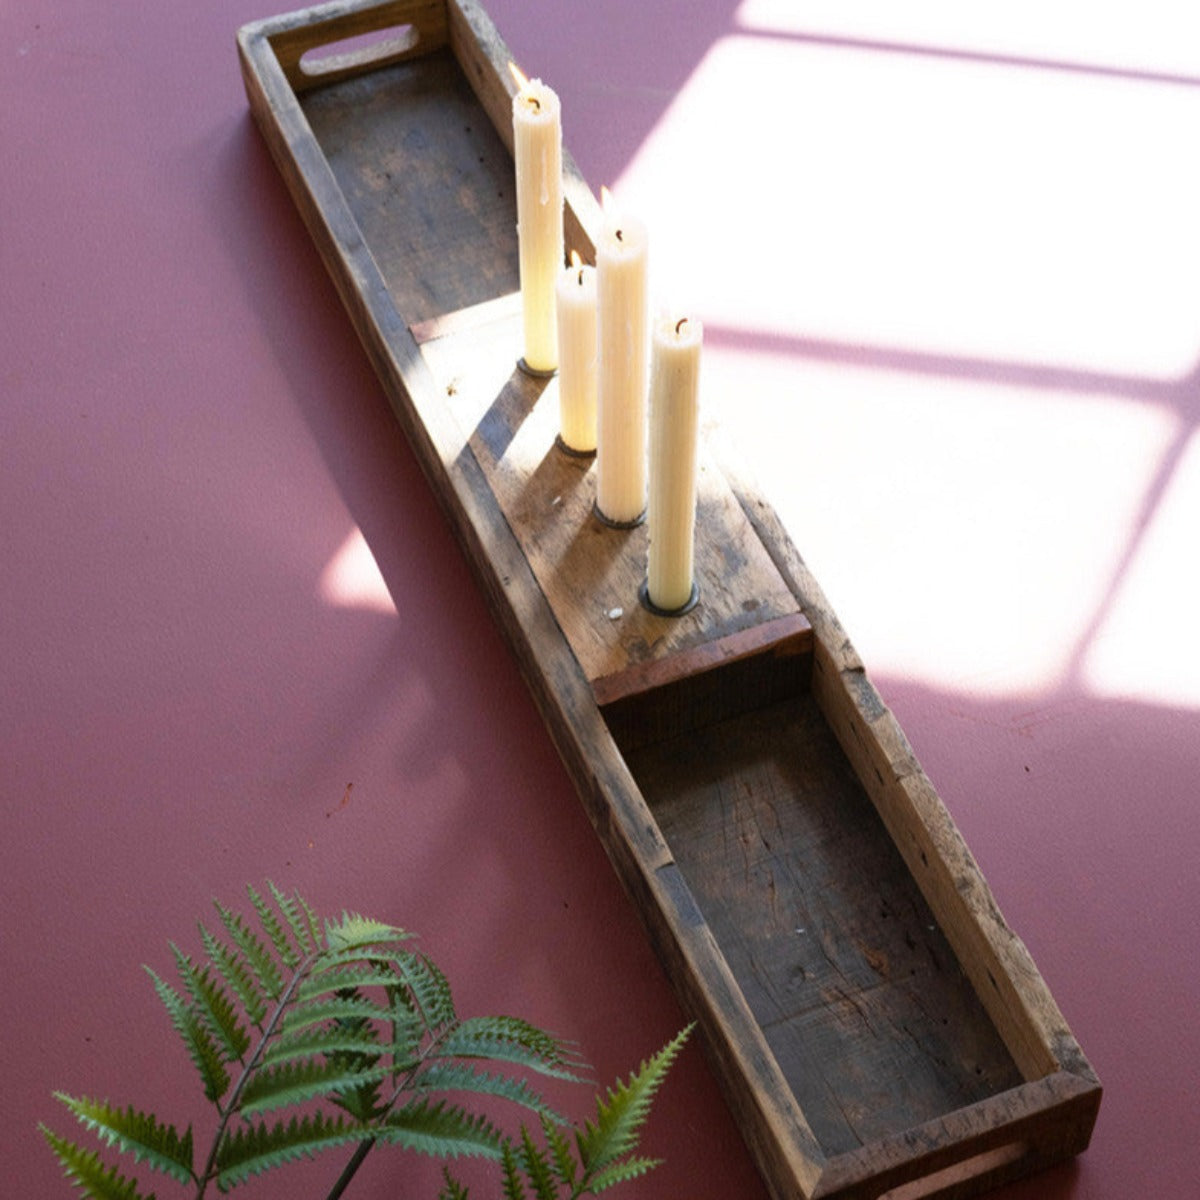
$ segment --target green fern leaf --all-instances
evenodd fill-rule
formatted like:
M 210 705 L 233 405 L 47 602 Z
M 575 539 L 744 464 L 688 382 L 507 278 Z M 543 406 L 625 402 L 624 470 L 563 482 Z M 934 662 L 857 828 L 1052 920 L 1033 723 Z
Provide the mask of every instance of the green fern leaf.
M 320 1024 L 333 1021 L 346 1022 L 377 1021 L 391 1022 L 391 1010 L 357 994 L 320 999 L 314 1002 L 298 1004 L 287 1012 L 280 1025 L 280 1032 L 290 1034 Z
M 595 1122 L 587 1122 L 582 1132 L 576 1133 L 579 1156 L 588 1177 L 594 1177 L 636 1149 L 642 1126 L 647 1118 L 654 1097 L 692 1029 L 690 1025 L 649 1059 L 643 1062 L 626 1084 L 617 1083 L 616 1087 L 607 1091 L 607 1101 L 597 1096 L 597 1116 Z
M 313 932 L 313 928 L 305 913 L 306 908 L 298 894 L 290 897 L 283 893 L 272 881 L 268 880 L 267 885 L 275 902 L 287 921 L 302 955 L 306 956 L 316 951 L 318 947 Z
M 66 1106 L 80 1122 L 106 1144 L 133 1155 L 135 1162 L 145 1161 L 149 1167 L 185 1184 L 194 1179 L 192 1130 L 189 1126 L 182 1137 L 172 1125 L 159 1123 L 153 1114 L 144 1114 L 129 1106 L 124 1111 L 113 1108 L 107 1102 L 55 1092 L 54 1096 Z
M 348 990 L 377 987 L 392 988 L 398 981 L 397 974 L 391 967 L 367 962 L 356 962 L 327 968 L 323 966 L 316 970 L 300 984 L 296 992 L 297 1000 L 301 1002 Z
M 558 1189 L 555 1184 L 555 1177 L 549 1157 L 534 1141 L 527 1128 L 523 1126 L 521 1130 L 521 1143 L 519 1158 L 536 1200 L 557 1200 Z
M 428 1029 L 432 1031 L 442 1029 L 452 1024 L 457 1018 L 450 985 L 445 976 L 433 961 L 423 954 L 415 953 L 404 953 L 396 956 L 395 961 L 396 968 L 409 992 L 415 1009 Z
M 501 1140 L 494 1126 L 482 1115 L 473 1115 L 458 1107 L 439 1102 L 430 1103 L 422 1099 L 410 1103 L 388 1114 L 375 1128 L 379 1141 L 437 1157 L 480 1156 L 495 1159 L 501 1157 Z
M 161 1000 L 167 1009 L 173 1024 L 183 1040 L 190 1056 L 200 1074 L 206 1098 L 217 1104 L 229 1087 L 230 1081 L 221 1053 L 206 1025 L 177 992 L 151 969 L 146 967 Z
M 187 990 L 194 1000 L 198 1014 L 206 1023 L 230 1061 L 241 1061 L 249 1048 L 251 1039 L 238 1021 L 234 1007 L 227 993 L 212 978 L 208 968 L 199 968 L 172 942 L 170 947 L 174 955 L 179 973 Z
M 370 1088 L 391 1073 L 390 1068 L 352 1066 L 336 1061 L 303 1060 L 260 1069 L 250 1078 L 242 1092 L 239 1110 L 245 1117 L 291 1105 L 300 1104 L 319 1097 L 335 1096 L 361 1088 Z
M 262 1123 L 251 1123 L 236 1129 L 221 1145 L 216 1160 L 218 1188 L 223 1191 L 267 1170 L 303 1158 L 311 1158 L 321 1151 L 369 1139 L 374 1133 L 370 1128 L 319 1112 L 305 1117 L 295 1117 L 285 1126 L 282 1122 L 270 1127 Z
M 509 1143 L 505 1142 L 502 1151 L 501 1165 L 502 1189 L 504 1200 L 526 1200 L 526 1193 L 517 1156 Z
M 663 1160 L 640 1157 L 632 1157 L 612 1165 L 589 1177 L 587 1185 L 587 1193 L 598 1194 L 615 1186 L 645 1175 L 660 1165 Z
M 344 913 L 338 922 L 327 921 L 325 927 L 325 943 L 329 950 L 334 952 L 394 945 L 410 940 L 412 935 L 398 928 L 357 914 Z
M 329 1100 L 359 1121 L 365 1124 L 378 1118 L 389 1106 L 381 1099 L 380 1080 L 362 1082 L 357 1086 L 344 1092 L 330 1095 Z M 383 1072 L 385 1078 L 392 1071 L 388 1070 Z M 360 1075 L 366 1073 L 359 1067 Z
M 491 1096 L 509 1101 L 534 1112 L 553 1123 L 564 1124 L 566 1119 L 552 1109 L 545 1100 L 526 1081 L 508 1076 L 484 1072 L 466 1063 L 450 1063 L 434 1062 L 421 1073 L 412 1085 L 414 1091 L 424 1093 L 449 1092 Z
M 253 886 L 248 886 L 247 891 L 250 901 L 258 916 L 260 924 L 274 948 L 277 956 L 287 967 L 294 968 L 300 961 L 300 956 L 275 912 Z
M 567 1187 L 574 1196 L 577 1171 L 577 1163 L 570 1143 L 560 1130 L 555 1127 L 555 1121 L 544 1114 L 540 1117 L 543 1136 L 551 1153 L 557 1176 Z
M 276 962 L 268 950 L 240 916 L 214 900 L 214 906 L 229 935 L 244 957 L 263 992 L 272 1000 L 278 1000 L 283 992 L 284 982 Z
M 457 1180 L 450 1171 L 448 1167 L 443 1167 L 443 1173 L 444 1185 L 438 1196 L 438 1200 L 469 1200 L 468 1189 Z
M 587 1065 L 567 1056 L 565 1047 L 551 1036 L 518 1019 L 506 1017 L 483 1017 L 464 1020 L 444 1038 L 439 1049 L 439 1058 L 481 1058 L 523 1066 L 545 1076 L 571 1081 L 581 1081 L 577 1068 Z
M 259 989 L 254 973 L 243 958 L 220 941 L 202 924 L 197 923 L 202 941 L 212 967 L 224 981 L 228 989 L 239 998 L 249 1022 L 261 1030 L 269 1008 Z
M 42 1124 L 39 1129 L 62 1167 L 66 1176 L 87 1200 L 155 1200 L 154 1193 L 144 1196 L 137 1188 L 137 1181 L 120 1175 L 116 1169 L 105 1165 L 97 1153 L 85 1151 L 76 1144 L 58 1135 Z
M 323 924 L 308 903 L 297 891 L 294 898 L 303 915 L 311 939 L 314 947 L 319 948 L 322 944 L 322 938 Z
M 296 1059 L 339 1053 L 345 1053 L 378 1056 L 380 1045 L 374 1030 L 368 1027 L 355 1030 L 336 1027 L 328 1030 L 307 1030 L 301 1033 L 282 1037 L 270 1044 L 264 1052 L 262 1059 L 264 1066 Z

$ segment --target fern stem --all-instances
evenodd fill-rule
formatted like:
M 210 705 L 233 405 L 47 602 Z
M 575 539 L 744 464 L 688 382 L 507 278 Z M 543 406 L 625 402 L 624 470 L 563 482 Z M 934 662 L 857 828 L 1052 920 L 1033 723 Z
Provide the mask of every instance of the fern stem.
M 376 1138 L 372 1137 L 360 1142 L 351 1158 L 349 1159 L 339 1177 L 328 1194 L 326 1200 L 339 1200 L 364 1160 L 376 1143 Z
M 456 1020 L 451 1026 L 438 1032 L 416 1062 L 405 1072 L 402 1081 L 396 1085 L 391 1096 L 378 1114 L 379 1121 L 392 1109 L 402 1094 L 407 1090 L 422 1068 L 453 1029 L 459 1024 Z M 360 1142 L 327 1196 L 325 1200 L 339 1200 L 367 1156 L 376 1144 L 377 1137 L 369 1137 Z
M 314 950 L 297 965 L 289 982 L 281 995 L 252 1055 L 245 1064 L 226 1105 L 218 1107 L 220 1118 L 205 1166 L 198 1180 L 198 1187 L 195 1200 L 203 1200 L 208 1184 L 215 1175 L 216 1160 L 230 1120 L 237 1110 L 241 1095 L 253 1071 L 257 1068 L 269 1040 L 275 1031 L 300 982 L 319 955 L 319 951 Z

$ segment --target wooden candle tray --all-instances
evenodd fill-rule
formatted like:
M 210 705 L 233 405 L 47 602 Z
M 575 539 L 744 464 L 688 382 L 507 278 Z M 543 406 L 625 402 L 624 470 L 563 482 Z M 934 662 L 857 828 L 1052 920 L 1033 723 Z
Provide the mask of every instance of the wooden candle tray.
M 1102 1089 L 1023 945 L 1005 923 L 967 847 L 779 520 L 734 467 L 703 459 L 699 487 L 696 610 L 676 619 L 653 616 L 636 599 L 645 568 L 646 528 L 614 532 L 593 517 L 593 463 L 556 449 L 557 383 L 522 375 L 508 55 L 485 11 L 471 0 L 393 0 L 387 3 L 335 3 L 245 26 L 237 38 L 248 101 L 408 436 L 462 543 L 602 841 L 688 1013 L 696 1018 L 729 1103 L 770 1191 L 776 1198 L 968 1196 L 1078 1153 L 1088 1145 Z M 566 244 L 591 262 L 600 207 L 566 154 Z M 363 47 L 365 34 L 393 33 Z

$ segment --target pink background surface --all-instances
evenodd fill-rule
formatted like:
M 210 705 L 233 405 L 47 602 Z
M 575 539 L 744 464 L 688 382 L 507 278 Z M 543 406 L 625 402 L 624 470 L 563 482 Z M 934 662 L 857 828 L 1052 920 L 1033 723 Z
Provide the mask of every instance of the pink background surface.
M 494 0 L 489 9 L 520 63 L 562 94 L 567 143 L 593 187 L 610 184 L 651 224 L 658 284 L 706 320 L 705 401 L 712 435 L 737 440 L 813 566 L 1107 1088 L 1093 1147 L 1079 1161 L 997 1195 L 1048 1200 L 1194 1196 L 1200 1169 L 1197 895 L 1200 657 L 1196 634 L 1195 519 L 1200 513 L 1199 169 L 1200 41 L 1177 11 L 1097 17 L 994 5 L 781 3 Z M 37 1197 L 69 1194 L 34 1124 L 69 1125 L 49 1095 L 54 1088 L 153 1107 L 181 1122 L 200 1110 L 189 1068 L 139 963 L 163 967 L 211 902 L 269 877 L 326 910 L 357 909 L 414 929 L 453 979 L 463 1012 L 513 1010 L 579 1041 L 605 1083 L 664 1042 L 684 1021 L 245 108 L 233 32 L 281 7 L 229 0 L 190 5 L 10 1 L 0 8 L 0 538 L 0 899 L 3 915 L 4 1193 Z M 697 1046 L 671 1075 L 646 1142 L 668 1165 L 626 1194 L 648 1197 L 765 1196 Z M 434 1195 L 437 1166 L 376 1152 L 352 1195 Z M 246 1196 L 322 1195 L 341 1164 L 335 1157 L 246 1186 Z

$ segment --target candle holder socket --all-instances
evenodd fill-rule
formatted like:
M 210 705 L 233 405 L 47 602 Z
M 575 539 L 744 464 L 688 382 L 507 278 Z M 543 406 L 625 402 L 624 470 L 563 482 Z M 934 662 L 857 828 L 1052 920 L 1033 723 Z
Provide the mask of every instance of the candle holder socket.
M 648 581 L 644 580 L 639 587 L 638 594 L 639 600 L 643 607 L 656 616 L 667 617 L 680 617 L 690 612 L 697 606 L 699 599 L 699 592 L 697 584 L 693 582 L 688 600 L 678 608 L 669 610 L 661 608 L 650 599 Z
M 637 517 L 627 521 L 620 521 L 610 518 L 603 513 L 598 504 L 593 503 L 593 514 L 600 523 L 611 529 L 624 530 L 636 528 L 646 521 L 647 512 L 644 508 Z
M 554 444 L 560 452 L 570 457 L 585 459 L 595 458 L 596 453 L 594 448 L 589 450 L 576 448 L 571 446 L 559 434 L 556 435 Z
M 521 372 L 535 379 L 550 379 L 557 375 L 557 368 L 540 369 L 530 366 L 523 356 L 518 359 L 517 365 Z

